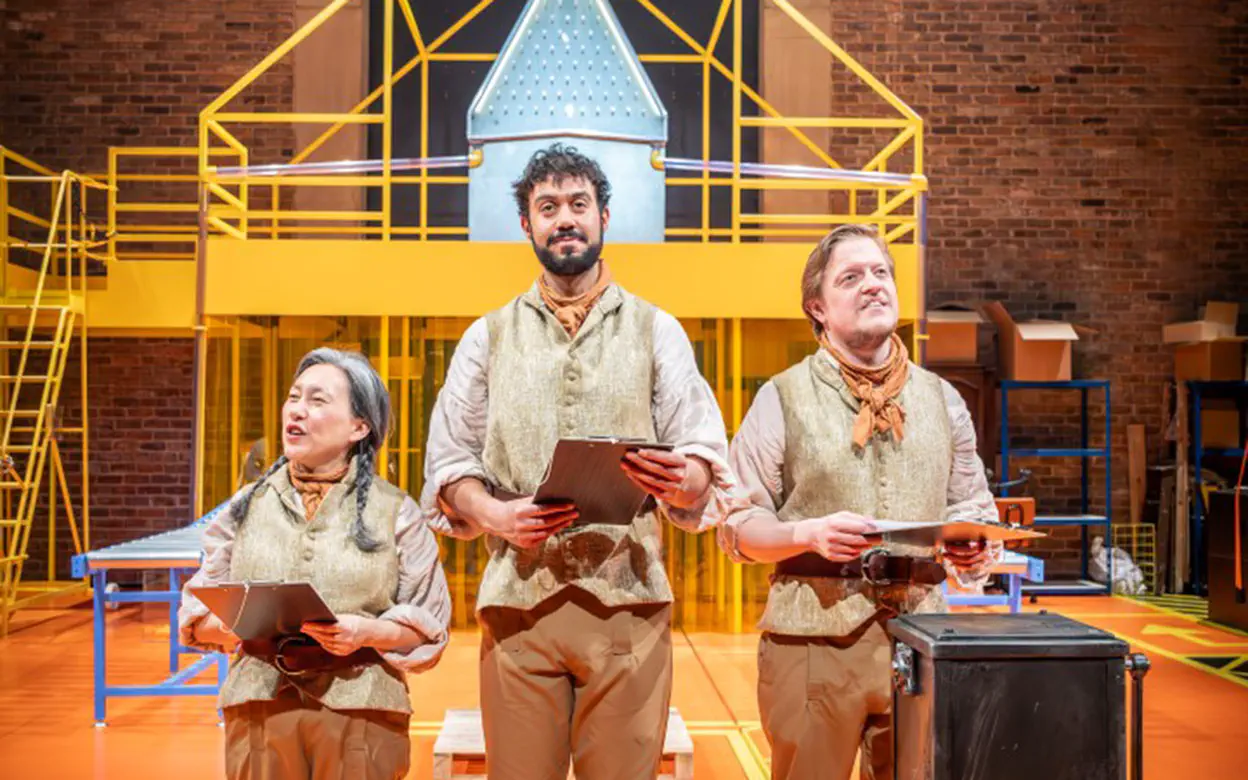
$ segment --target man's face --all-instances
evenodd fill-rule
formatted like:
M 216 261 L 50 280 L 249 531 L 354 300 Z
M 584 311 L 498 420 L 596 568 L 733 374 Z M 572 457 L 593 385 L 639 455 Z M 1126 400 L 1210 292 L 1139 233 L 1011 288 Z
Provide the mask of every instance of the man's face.
M 812 315 L 821 323 L 832 341 L 853 349 L 869 349 L 883 344 L 895 330 L 899 318 L 896 287 L 892 266 L 887 256 L 875 240 L 865 237 L 848 239 L 835 246 L 825 271 L 820 296 L 809 304 Z
M 594 190 L 590 182 L 582 178 L 565 177 L 557 185 L 552 177 L 536 185 L 531 193 L 528 216 L 521 217 L 521 226 L 530 239 L 540 262 L 551 273 L 561 276 L 576 276 L 592 268 L 599 259 L 609 218 L 609 211 L 599 209 Z

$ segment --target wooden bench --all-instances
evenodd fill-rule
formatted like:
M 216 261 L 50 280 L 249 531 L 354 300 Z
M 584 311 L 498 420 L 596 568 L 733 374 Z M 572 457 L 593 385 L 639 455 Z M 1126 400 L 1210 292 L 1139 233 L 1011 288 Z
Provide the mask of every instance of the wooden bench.
M 479 709 L 448 709 L 433 750 L 433 780 L 466 780 L 485 777 L 485 748 L 481 715 Z M 685 723 L 675 708 L 671 708 L 669 716 L 658 780 L 693 780 L 693 744 Z M 575 776 L 570 769 L 569 780 Z

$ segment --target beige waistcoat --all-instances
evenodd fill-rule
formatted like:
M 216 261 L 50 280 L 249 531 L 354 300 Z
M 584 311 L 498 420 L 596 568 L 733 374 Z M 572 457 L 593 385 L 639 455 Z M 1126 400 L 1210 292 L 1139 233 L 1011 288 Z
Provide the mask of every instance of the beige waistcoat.
M 780 520 L 789 522 L 846 511 L 894 521 L 941 521 L 946 507 L 952 456 L 950 421 L 938 377 L 914 364 L 898 400 L 906 414 L 903 440 L 898 444 L 890 434 L 874 436 L 862 450 L 854 449 L 851 430 L 859 407 L 833 362 L 821 351 L 775 377 L 786 427 L 782 498 L 778 513 Z M 946 606 L 939 586 L 894 586 L 878 589 L 861 580 L 776 576 L 774 575 L 760 629 L 777 633 L 807 636 L 845 636 L 876 614 L 882 600 L 903 612 L 942 612 Z M 893 555 L 930 555 L 932 550 L 885 543 Z
M 356 514 L 355 463 L 345 479 L 329 491 L 313 519 L 307 522 L 289 478 L 288 465 L 278 470 L 257 490 L 234 541 L 230 567 L 231 581 L 306 581 L 312 583 L 335 613 L 376 617 L 394 605 L 398 586 L 398 559 L 395 541 L 395 524 L 406 494 L 382 480 L 373 479 L 363 521 L 368 533 L 383 546 L 371 553 L 359 550 L 349 533 Z M 298 678 L 297 685 L 332 710 L 371 709 L 410 713 L 404 674 L 384 662 Z M 242 654 L 232 664 L 219 701 L 222 708 L 275 697 L 284 677 L 273 664 Z
M 487 429 L 482 460 L 492 484 L 509 493 L 531 496 L 540 485 L 557 441 L 562 437 L 604 435 L 652 440 L 656 436 L 652 412 L 654 381 L 653 355 L 654 307 L 612 284 L 603 294 L 573 339 L 568 335 L 534 289 L 487 316 L 489 337 Z M 608 606 L 671 602 L 672 594 L 662 560 L 658 514 L 648 511 L 627 528 L 600 525 L 568 528 L 534 549 L 519 549 L 494 536 L 488 539 L 490 557 L 478 595 L 477 609 L 496 606 L 530 609 L 568 586 L 580 587 Z

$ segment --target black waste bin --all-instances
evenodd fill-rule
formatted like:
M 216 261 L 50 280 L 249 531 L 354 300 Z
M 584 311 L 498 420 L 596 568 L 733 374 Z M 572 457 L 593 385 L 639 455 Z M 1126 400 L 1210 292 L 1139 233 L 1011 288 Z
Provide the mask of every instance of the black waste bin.
M 897 780 L 1123 780 L 1127 777 L 1125 672 L 1131 668 L 1136 680 L 1133 721 L 1133 777 L 1139 777 L 1141 745 L 1139 736 L 1142 677 L 1148 662 L 1143 656 L 1128 656 L 1129 646 L 1113 635 L 1059 615 L 1043 614 L 979 614 L 907 615 L 890 621 L 887 628 L 894 640 L 894 739 Z

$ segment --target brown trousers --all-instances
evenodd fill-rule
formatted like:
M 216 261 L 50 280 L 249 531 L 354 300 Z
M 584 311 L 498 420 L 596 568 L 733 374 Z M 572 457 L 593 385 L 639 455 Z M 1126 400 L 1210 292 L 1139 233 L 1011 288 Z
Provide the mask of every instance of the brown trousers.
M 871 620 L 851 636 L 833 638 L 788 636 L 764 633 L 759 646 L 759 700 L 763 727 L 772 751 L 772 777 L 776 780 L 849 780 L 859 749 L 862 753 L 860 776 L 864 780 L 891 780 L 893 772 L 891 700 L 891 643 L 879 620 Z
M 530 611 L 495 607 L 482 610 L 481 698 L 489 780 L 566 780 L 570 759 L 578 780 L 652 780 L 656 776 L 666 731 L 672 674 L 669 604 L 608 608 L 580 589 L 566 588 Z
M 410 761 L 409 715 L 375 710 L 331 710 L 312 700 L 304 701 L 297 692 L 286 688 L 276 700 L 251 702 L 225 709 L 226 777 L 230 780 L 399 780 L 407 775 Z

